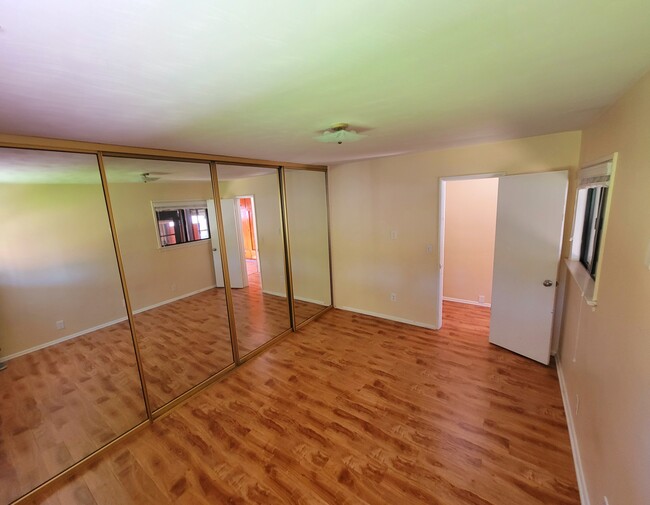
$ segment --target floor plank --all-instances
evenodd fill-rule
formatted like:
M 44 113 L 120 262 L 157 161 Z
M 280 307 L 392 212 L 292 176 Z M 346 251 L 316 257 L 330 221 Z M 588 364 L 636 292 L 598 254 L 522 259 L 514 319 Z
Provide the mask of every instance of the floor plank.
M 146 415 L 128 323 L 125 321 L 11 360 L 7 369 L 0 372 L 0 505 L 12 501 L 104 445 L 145 419 Z M 212 289 L 135 315 L 136 328 L 151 405 L 155 410 L 232 363 L 232 355 L 224 289 Z M 287 298 L 262 293 L 260 272 L 251 272 L 248 289 L 232 290 L 241 355 L 250 352 L 290 327 Z M 304 302 L 296 302 L 296 309 L 302 316 L 314 314 L 324 307 Z
M 556 370 L 546 367 L 487 343 L 489 309 L 445 303 L 443 328 L 438 332 L 338 310 L 331 311 L 297 333 L 293 334 L 199 394 L 105 456 L 101 462 L 68 482 L 86 500 L 84 484 L 96 503 L 110 503 L 109 496 L 119 496 L 119 503 L 218 503 L 273 504 L 278 503 L 496 505 L 580 504 Z M 68 500 L 75 495 L 68 490 L 64 503 L 86 503 Z M 52 490 L 46 499 L 57 500 L 59 490 Z

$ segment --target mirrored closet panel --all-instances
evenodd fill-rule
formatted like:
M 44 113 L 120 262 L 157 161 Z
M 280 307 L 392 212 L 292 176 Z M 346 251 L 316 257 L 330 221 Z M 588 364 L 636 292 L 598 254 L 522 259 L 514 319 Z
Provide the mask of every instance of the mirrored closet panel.
M 7 368 L 0 370 L 0 504 L 8 504 L 147 419 L 143 396 L 96 156 L 83 154 L 0 148 L 0 363 Z
M 105 156 L 104 162 L 128 291 L 135 322 L 135 331 L 143 364 L 146 387 L 152 410 L 156 410 L 231 364 L 233 359 L 218 239 L 218 231 L 209 164 L 111 157 Z
M 224 165 L 218 165 L 219 185 L 230 280 L 231 284 L 237 334 L 240 355 L 244 356 L 275 337 L 291 328 L 286 285 L 284 237 L 283 233 L 278 169 Z
M 326 172 L 285 169 L 286 202 L 291 256 L 295 320 L 297 325 L 315 315 L 331 304 L 330 273 L 328 231 L 327 189 Z

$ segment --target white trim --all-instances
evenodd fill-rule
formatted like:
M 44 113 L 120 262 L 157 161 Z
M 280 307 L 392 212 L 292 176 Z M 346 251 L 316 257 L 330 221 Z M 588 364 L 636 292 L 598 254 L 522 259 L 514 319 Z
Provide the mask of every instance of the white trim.
M 584 472 L 580 454 L 578 440 L 569 399 L 564 375 L 559 355 L 555 355 L 556 366 L 567 424 L 572 451 L 580 497 L 582 505 L 590 505 L 590 501 Z
M 442 296 L 443 301 L 448 301 L 466 304 L 484 307 L 491 307 L 491 303 L 486 303 L 488 302 L 483 303 L 475 301 L 455 298 L 443 296 L 443 298 Z
M 493 173 L 472 174 L 468 175 L 454 176 L 444 176 L 439 178 L 441 181 L 446 181 L 469 180 L 491 178 L 498 178 L 506 175 L 506 172 L 491 172 Z
M 139 314 L 146 311 L 168 304 L 203 292 L 218 287 L 214 284 L 207 287 L 202 288 L 185 294 L 169 299 L 141 308 L 133 311 L 134 314 Z
M 439 181 L 439 211 L 438 215 L 439 219 L 438 226 L 438 285 L 436 307 L 436 330 L 442 329 L 442 300 L 444 285 L 444 264 L 445 258 L 444 254 L 445 244 L 446 222 L 446 180 L 442 177 Z
M 458 176 L 444 176 L 438 178 L 439 184 L 438 232 L 438 288 L 436 306 L 436 311 L 437 325 L 434 329 L 438 330 L 442 328 L 442 303 L 445 298 L 443 295 L 444 271 L 444 254 L 445 238 L 446 216 L 446 183 L 450 181 L 498 178 L 506 175 L 506 172 L 493 172 L 489 173 L 464 175 Z M 463 303 L 465 301 L 457 300 L 452 300 Z
M 325 301 L 313 299 L 305 297 L 294 296 L 294 299 L 297 300 L 309 303 L 317 304 L 318 305 L 328 306 L 331 305 L 325 302 Z
M 255 194 L 251 194 L 247 195 L 243 195 L 234 197 L 238 199 L 247 198 L 251 200 L 251 205 L 253 217 L 253 228 L 256 250 L 255 248 L 256 256 L 255 261 L 256 261 L 258 273 L 260 274 L 260 285 L 263 289 L 263 281 L 261 267 L 259 245 L 258 233 L 257 228 L 257 221 L 255 201 Z M 246 257 L 244 261 L 247 261 Z
M 577 260 L 565 259 L 564 261 L 568 272 L 569 272 L 576 283 L 586 303 L 591 306 L 596 306 L 597 304 L 594 297 L 595 285 L 595 281 L 591 277 L 583 265 Z
M 21 351 L 0 358 L 1 361 L 6 361 L 58 344 L 113 325 L 127 320 L 128 318 L 125 316 L 120 318 L 89 328 L 80 331 Z M 179 300 L 218 287 L 215 285 L 207 287 L 176 297 L 145 307 L 132 311 L 135 315 Z
M 3 361 L 8 361 L 26 354 L 40 350 L 78 337 L 127 320 L 126 316 L 80 331 L 45 343 L 0 358 Z
M 331 305 L 324 301 L 303 297 L 294 296 L 295 300 L 297 300 L 320 305 L 327 307 Z M 283 293 L 266 290 L 262 290 L 263 294 L 266 294 L 279 297 L 286 298 L 286 293 Z
M 286 292 L 284 293 L 271 291 L 269 290 L 262 290 L 263 294 L 266 294 L 279 297 L 285 298 L 287 297 Z
M 344 306 L 336 306 L 335 308 L 346 311 L 353 312 L 361 314 L 375 317 L 379 318 L 393 321 L 403 323 L 434 330 L 440 329 L 433 324 L 423 323 L 403 318 L 392 316 L 389 315 L 361 309 Z
M 608 186 L 613 170 L 614 156 L 613 154 L 604 159 L 583 165 L 578 172 L 578 189 L 589 187 Z

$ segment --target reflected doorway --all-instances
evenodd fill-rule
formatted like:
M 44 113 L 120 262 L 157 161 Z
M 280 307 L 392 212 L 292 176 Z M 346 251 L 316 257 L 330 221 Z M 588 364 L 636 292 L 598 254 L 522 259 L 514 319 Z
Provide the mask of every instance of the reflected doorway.
M 258 274 L 260 270 L 259 263 L 259 255 L 257 235 L 257 225 L 255 215 L 255 210 L 254 197 L 251 195 L 238 197 L 240 209 L 242 230 L 242 234 L 244 245 L 244 252 L 246 263 L 246 267 L 248 276 Z

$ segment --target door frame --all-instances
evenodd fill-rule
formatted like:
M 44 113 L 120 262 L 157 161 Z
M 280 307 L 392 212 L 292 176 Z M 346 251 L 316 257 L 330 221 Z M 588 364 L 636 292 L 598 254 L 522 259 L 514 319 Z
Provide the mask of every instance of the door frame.
M 471 180 L 495 178 L 499 178 L 507 174 L 504 172 L 490 172 L 490 173 L 453 176 L 445 176 L 439 177 L 439 191 L 438 234 L 438 287 L 437 291 L 438 295 L 437 304 L 437 322 L 436 329 L 442 328 L 443 283 L 444 275 L 444 258 L 446 207 L 446 183 L 450 181 Z
M 255 196 L 251 194 L 247 195 L 240 195 L 233 197 L 239 200 L 243 198 L 247 198 L 251 200 L 251 205 L 253 217 L 253 230 L 256 248 L 256 255 L 257 269 L 260 276 L 260 286 L 262 286 L 262 278 L 260 258 L 260 253 L 258 236 L 257 227 L 257 221 L 255 201 Z

